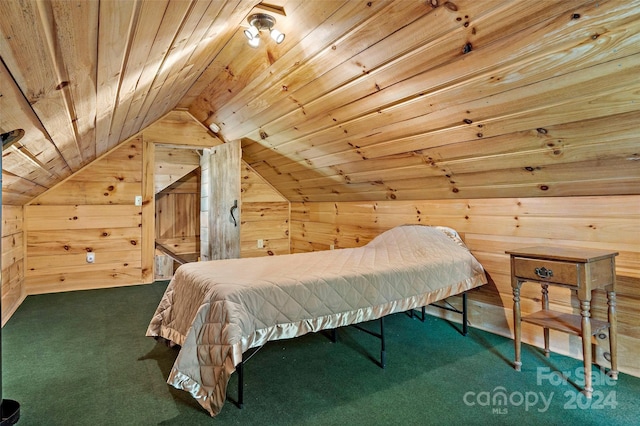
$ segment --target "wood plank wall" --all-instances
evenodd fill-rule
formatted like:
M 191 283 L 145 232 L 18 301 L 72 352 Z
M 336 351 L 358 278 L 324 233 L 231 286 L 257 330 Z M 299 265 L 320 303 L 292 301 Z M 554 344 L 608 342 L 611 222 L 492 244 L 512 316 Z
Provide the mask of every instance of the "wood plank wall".
M 470 321 L 472 326 L 512 338 L 512 299 L 509 257 L 504 250 L 534 245 L 559 245 L 612 250 L 620 253 L 616 260 L 618 292 L 619 354 L 620 371 L 640 377 L 640 288 L 640 196 L 634 196 L 517 198 L 413 201 L 339 202 L 291 203 L 291 249 L 295 253 L 329 249 L 331 243 L 337 248 L 362 246 L 382 232 L 394 226 L 406 223 L 450 226 L 462 234 L 468 246 L 484 266 L 491 282 L 470 294 Z M 581 358 L 581 343 L 576 337 L 552 331 L 551 346 L 554 351 Z M 555 309 L 577 313 L 577 302 L 566 289 L 550 287 L 550 301 Z M 522 308 L 524 314 L 539 309 L 540 299 L 539 287 L 531 283 L 524 283 L 522 293 Z M 542 347 L 542 330 L 538 327 L 523 323 L 523 341 Z M 598 291 L 593 302 L 595 318 L 606 319 L 606 295 Z M 597 361 L 608 366 L 602 355 L 609 342 L 606 338 L 596 340 L 595 352 Z M 441 311 L 430 309 L 435 315 L 442 315 Z M 509 352 L 503 355 L 511 360 L 513 353 Z M 447 312 L 446 316 L 459 321 Z
M 154 184 L 156 144 L 164 165 L 175 175 L 177 169 L 185 170 L 183 158 L 176 160 L 177 168 L 170 165 L 171 161 L 162 154 L 172 151 L 170 147 L 181 147 L 181 152 L 190 152 L 196 157 L 193 150 L 217 145 L 223 143 L 187 112 L 175 110 L 138 134 L 23 206 L 3 206 L 2 289 L 2 319 L 3 325 L 26 296 L 32 294 L 139 284 L 153 281 L 155 214 Z M 96 254 L 96 262 L 92 265 L 86 263 L 86 253 L 89 249 Z M 135 195 L 143 195 L 143 207 L 135 205 Z M 187 185 L 192 189 L 195 185 L 191 180 Z M 159 179 L 169 182 L 164 176 Z
M 290 253 L 289 228 L 290 203 L 247 164 L 243 162 L 241 181 L 242 211 L 241 230 L 241 257 L 255 257 Z M 258 239 L 263 240 L 263 248 L 258 247 Z
M 34 200 L 30 205 L 25 206 L 26 257 L 25 286 L 27 294 L 34 294 L 138 284 L 143 282 L 142 253 L 142 206 L 135 206 L 135 197 L 142 194 L 143 145 L 141 136 L 126 142 Z M 92 265 L 86 261 L 86 252 L 95 252 L 95 261 Z
M 199 167 L 199 156 L 197 150 L 186 147 L 168 147 L 160 145 L 155 147 L 154 178 L 154 190 L 155 194 L 165 191 L 165 189 L 172 185 Z
M 200 255 L 202 261 L 206 261 L 211 260 L 209 230 L 209 208 L 210 204 L 209 195 L 211 192 L 211 178 L 209 157 L 210 155 L 208 149 L 204 149 L 200 158 L 201 181 L 200 192 Z
M 155 241 L 171 251 L 185 261 L 191 262 L 200 260 L 200 201 L 199 168 L 198 172 L 194 172 L 171 186 L 168 190 L 156 195 L 155 212 Z M 160 249 L 155 249 L 154 280 L 169 280 L 173 275 L 176 268 L 180 266 L 180 262 L 175 261 Z
M 156 236 L 156 241 L 168 246 L 176 253 L 182 255 L 199 254 L 200 217 L 199 213 L 200 203 L 200 177 L 199 168 L 181 179 L 162 192 L 156 195 L 156 220 L 155 224 Z
M 2 269 L 1 273 L 2 279 L 2 310 L 1 317 L 3 326 L 25 298 L 24 279 L 24 243 L 23 220 L 23 206 L 2 206 Z

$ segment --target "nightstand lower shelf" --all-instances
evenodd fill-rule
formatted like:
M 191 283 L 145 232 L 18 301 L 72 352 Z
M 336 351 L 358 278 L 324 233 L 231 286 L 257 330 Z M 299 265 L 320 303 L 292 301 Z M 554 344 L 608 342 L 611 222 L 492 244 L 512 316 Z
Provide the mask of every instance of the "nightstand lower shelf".
M 521 321 L 537 325 L 546 328 L 581 336 L 582 332 L 581 322 L 582 316 L 578 315 L 548 310 L 542 310 L 521 318 Z M 595 335 L 611 326 L 608 322 L 591 318 L 591 335 Z

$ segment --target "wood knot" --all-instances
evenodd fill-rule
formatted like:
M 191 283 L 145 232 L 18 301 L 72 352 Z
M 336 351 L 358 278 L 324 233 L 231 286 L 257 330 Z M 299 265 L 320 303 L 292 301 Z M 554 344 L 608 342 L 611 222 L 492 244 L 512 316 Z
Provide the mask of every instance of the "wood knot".
M 473 47 L 471 43 L 469 42 L 463 46 L 462 53 L 465 54 L 470 53 L 473 49 Z
M 447 1 L 444 5 L 446 8 L 452 11 L 458 11 L 458 8 L 454 3 Z

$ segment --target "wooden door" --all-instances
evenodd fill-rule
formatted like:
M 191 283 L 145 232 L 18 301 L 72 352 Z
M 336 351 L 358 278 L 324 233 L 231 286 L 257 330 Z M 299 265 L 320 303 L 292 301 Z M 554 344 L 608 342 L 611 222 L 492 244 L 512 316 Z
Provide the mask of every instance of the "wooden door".
M 241 163 L 241 148 L 240 141 L 235 141 L 216 146 L 204 151 L 201 161 L 202 176 L 201 231 L 201 260 L 209 260 L 235 258 L 240 258 L 240 233 L 241 189 L 240 185 Z

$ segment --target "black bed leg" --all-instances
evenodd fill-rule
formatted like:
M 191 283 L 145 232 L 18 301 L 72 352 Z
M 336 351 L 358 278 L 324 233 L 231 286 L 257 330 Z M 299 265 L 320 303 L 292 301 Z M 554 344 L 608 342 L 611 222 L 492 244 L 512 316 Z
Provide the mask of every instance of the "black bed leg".
M 238 374 L 238 399 L 237 404 L 238 408 L 242 409 L 243 407 L 243 362 L 241 362 L 236 366 L 236 370 Z
M 384 322 L 384 317 L 380 317 L 380 333 L 381 345 L 380 364 L 383 369 L 384 369 L 386 365 L 386 348 L 385 343 Z
M 465 337 L 467 334 L 468 329 L 467 320 L 467 294 L 466 292 L 462 294 L 462 317 L 463 315 L 462 322 L 462 329 L 463 329 L 462 333 Z

